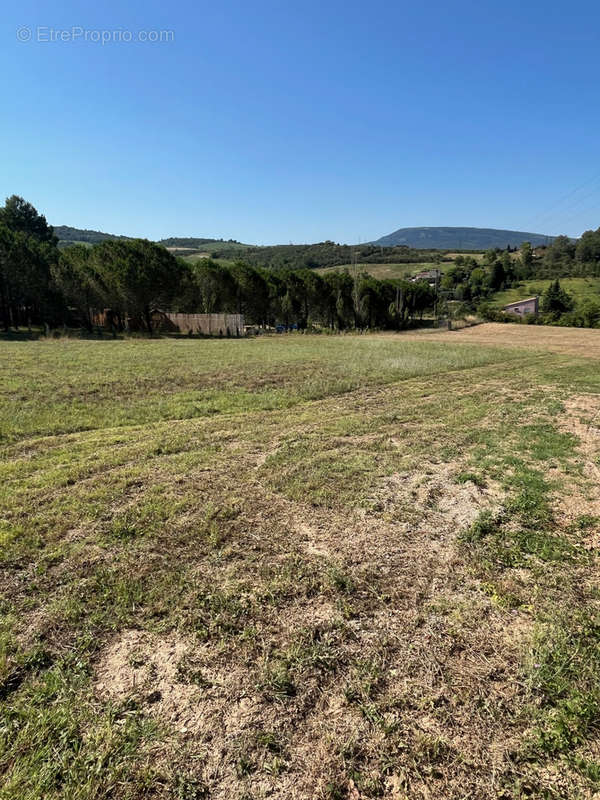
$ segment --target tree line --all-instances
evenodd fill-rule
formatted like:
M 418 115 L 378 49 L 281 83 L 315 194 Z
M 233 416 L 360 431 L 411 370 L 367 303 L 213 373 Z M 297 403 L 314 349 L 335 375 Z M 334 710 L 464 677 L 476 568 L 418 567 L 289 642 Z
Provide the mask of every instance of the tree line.
M 134 326 L 153 332 L 153 314 L 154 310 L 194 313 L 234 312 L 244 314 L 247 323 L 262 326 L 281 325 L 303 329 L 313 326 L 326 326 L 333 329 L 405 327 L 434 305 L 437 292 L 425 282 L 381 281 L 365 273 L 336 271 L 322 275 L 308 268 L 273 270 L 239 261 L 227 266 L 206 258 L 193 263 L 174 257 L 163 245 L 140 239 L 106 240 L 92 246 L 81 244 L 59 249 L 57 238 L 43 215 L 21 197 L 11 196 L 0 210 L 0 312 L 4 330 L 30 325 L 78 325 L 92 332 L 101 311 L 115 330 L 122 331 Z
M 588 230 L 577 240 L 564 236 L 557 236 L 551 244 L 543 248 L 536 248 L 530 265 L 531 274 L 526 277 L 539 278 L 582 277 L 600 277 L 600 227 L 596 230 Z
M 437 258 L 450 261 L 449 255 L 437 253 L 432 257 L 431 251 L 419 250 L 402 245 L 387 247 L 372 244 L 346 245 L 327 241 L 318 243 L 297 245 L 278 245 L 258 247 L 223 247 L 212 252 L 208 243 L 205 247 L 211 256 L 230 260 L 241 259 L 250 265 L 263 267 L 273 271 L 325 268 L 348 265 L 356 261 L 363 264 L 386 263 L 427 263 Z

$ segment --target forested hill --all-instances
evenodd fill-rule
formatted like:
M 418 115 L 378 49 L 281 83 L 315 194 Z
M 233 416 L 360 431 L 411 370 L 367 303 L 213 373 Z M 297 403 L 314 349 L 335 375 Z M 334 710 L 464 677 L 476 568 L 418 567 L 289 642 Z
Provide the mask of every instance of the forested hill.
M 107 233 L 100 231 L 84 229 L 61 225 L 54 227 L 54 234 L 59 238 L 59 246 L 65 246 L 76 243 L 96 244 L 106 240 L 125 239 L 135 238 L 129 236 Z M 220 243 L 233 247 L 241 244 L 232 239 L 227 240 L 212 238 L 202 238 L 196 237 L 178 238 L 170 237 L 157 242 L 168 248 L 195 249 L 202 249 L 209 245 Z
M 128 236 L 105 233 L 100 231 L 74 228 L 75 227 L 60 225 L 62 226 L 54 226 L 54 234 L 59 238 L 59 246 L 65 246 L 69 244 L 79 243 L 96 244 L 106 240 L 117 239 L 128 239 L 133 238 Z
M 534 246 L 539 246 L 551 243 L 554 237 L 533 233 L 509 230 L 465 227 L 415 227 L 411 228 L 402 228 L 373 242 L 373 244 L 385 247 L 403 245 L 418 249 L 467 250 L 485 250 L 493 248 L 519 247 L 524 241 L 528 241 Z

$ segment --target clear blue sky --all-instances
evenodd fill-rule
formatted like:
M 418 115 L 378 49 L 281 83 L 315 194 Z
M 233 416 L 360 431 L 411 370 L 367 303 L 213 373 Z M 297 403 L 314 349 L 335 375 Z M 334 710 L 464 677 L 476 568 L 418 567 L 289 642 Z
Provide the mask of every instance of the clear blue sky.
M 447 0 L 418 2 L 331 0 L 225 0 L 167 3 L 154 0 L 108 0 L 98 3 L 25 1 L 4 7 L 1 56 L 3 80 L 1 185 L 4 197 L 16 192 L 32 202 L 51 222 L 146 237 L 215 236 L 259 243 L 371 240 L 403 226 L 464 225 L 572 234 L 600 226 L 600 8 L 597 2 Z M 95 30 L 173 31 L 173 42 L 139 42 L 47 41 L 49 28 L 70 32 L 72 28 Z M 32 40 L 19 43 L 16 30 L 29 27 Z

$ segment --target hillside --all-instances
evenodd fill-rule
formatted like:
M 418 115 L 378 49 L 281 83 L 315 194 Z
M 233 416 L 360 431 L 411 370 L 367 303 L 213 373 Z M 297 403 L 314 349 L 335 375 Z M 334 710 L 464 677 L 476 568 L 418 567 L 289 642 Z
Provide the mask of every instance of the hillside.
M 426 262 L 417 264 L 408 262 L 386 263 L 367 263 L 359 262 L 356 267 L 360 273 L 366 273 L 379 280 L 385 280 L 404 279 L 412 275 L 421 270 L 431 269 L 439 265 L 432 262 Z M 330 267 L 324 267 L 314 270 L 321 275 L 325 275 L 332 272 L 342 271 L 346 270 L 351 271 L 354 269 L 353 265 L 348 263 Z
M 519 247 L 524 241 L 528 241 L 535 246 L 544 245 L 550 243 L 554 237 L 533 233 L 509 230 L 465 227 L 415 227 L 413 228 L 402 228 L 373 242 L 373 244 L 386 247 L 403 245 L 418 249 L 429 249 L 484 250 L 497 247 L 503 249 L 509 245 L 513 247 Z
M 96 244 L 109 239 L 128 239 L 133 238 L 128 236 L 106 233 L 94 230 L 80 229 L 69 226 L 62 225 L 60 226 L 54 226 L 54 234 L 59 238 L 59 246 L 66 246 L 70 244 L 82 243 L 89 244 Z
M 531 279 L 520 283 L 519 286 L 495 293 L 492 298 L 492 305 L 499 308 L 510 303 L 541 294 L 546 290 L 552 281 L 548 279 Z M 577 277 L 573 278 L 560 278 L 560 285 L 566 291 L 578 302 L 589 298 L 600 299 L 600 278 L 592 277 Z
M 230 249 L 237 249 L 251 247 L 232 239 L 227 240 L 214 238 L 190 237 L 171 237 L 159 240 L 158 243 L 172 250 L 191 251 Z M 58 237 L 60 246 L 66 246 L 77 243 L 96 244 L 106 240 L 136 238 L 128 236 L 102 232 L 97 230 L 81 229 L 64 225 L 54 226 L 54 233 Z
M 233 239 L 228 240 L 212 238 L 190 237 L 171 237 L 158 240 L 158 243 L 167 247 L 186 248 L 200 248 L 208 244 L 222 243 L 228 246 L 237 246 L 246 247 L 251 245 L 245 245 Z

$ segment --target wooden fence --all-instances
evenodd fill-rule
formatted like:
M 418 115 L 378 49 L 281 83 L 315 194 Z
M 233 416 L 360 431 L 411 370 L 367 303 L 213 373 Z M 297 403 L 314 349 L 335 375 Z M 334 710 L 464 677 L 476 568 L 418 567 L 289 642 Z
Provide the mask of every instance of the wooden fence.
M 245 335 L 245 324 L 244 315 L 219 313 L 211 314 L 203 314 L 195 313 L 191 314 L 164 312 L 156 309 L 151 313 L 152 326 L 157 331 L 199 334 L 207 336 L 240 337 Z M 118 320 L 110 309 L 92 313 L 92 324 L 102 327 L 118 326 Z M 146 326 L 142 317 L 129 317 L 124 320 L 125 329 L 133 331 L 145 330 Z
M 172 330 L 177 330 L 182 333 L 202 334 L 208 336 L 230 336 L 235 337 L 244 336 L 244 316 L 240 314 L 192 314 L 161 312 L 159 320 L 155 317 L 154 321 L 159 329 Z

